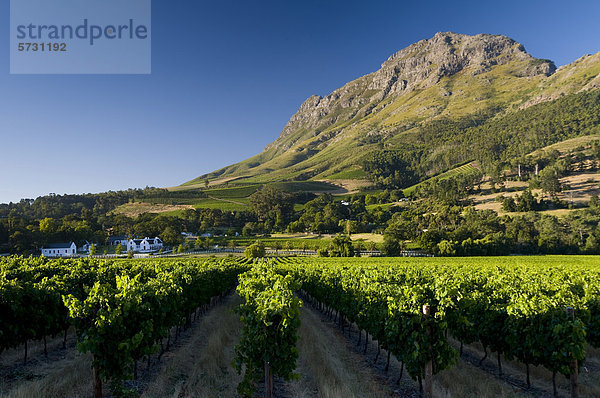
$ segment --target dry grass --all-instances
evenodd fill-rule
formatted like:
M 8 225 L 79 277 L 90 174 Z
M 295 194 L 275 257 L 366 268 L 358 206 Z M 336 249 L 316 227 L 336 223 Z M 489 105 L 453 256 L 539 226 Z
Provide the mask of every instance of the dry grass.
M 561 179 L 561 182 L 569 188 L 557 195 L 559 199 L 577 206 L 585 205 L 589 201 L 592 196 L 600 194 L 600 173 L 588 172 L 574 173 Z M 511 192 L 500 192 L 482 195 L 473 195 L 469 197 L 474 203 L 477 210 L 493 210 L 501 215 L 506 214 L 510 214 L 501 210 L 501 203 L 496 201 L 496 198 L 501 195 L 506 197 L 515 196 L 522 193 L 528 186 L 528 182 L 514 181 L 507 181 L 504 186 Z M 539 212 L 541 213 L 560 217 L 568 214 L 573 210 L 569 209 L 553 209 Z M 538 189 L 531 191 L 540 197 L 544 194 Z M 482 188 L 486 189 L 489 188 L 489 184 L 482 184 Z M 513 215 L 523 214 L 521 213 L 509 213 Z
M 330 326 L 324 325 L 320 317 L 312 309 L 304 308 L 301 311 L 301 323 L 298 346 L 299 352 L 298 371 L 302 376 L 299 381 L 291 382 L 290 389 L 294 397 L 316 396 L 331 398 L 362 397 L 389 397 L 393 394 L 379 383 L 374 370 L 365 365 L 365 357 L 348 349 L 346 339 L 337 333 L 333 332 Z
M 239 316 L 231 311 L 234 306 L 240 303 L 240 299 L 236 294 L 227 297 L 224 303 L 211 310 L 207 315 L 200 319 L 192 332 L 191 336 L 185 343 L 168 353 L 163 358 L 162 367 L 152 382 L 147 385 L 142 397 L 148 398 L 169 397 L 236 397 L 236 388 L 241 379 L 231 366 L 234 356 L 234 347 L 240 337 L 241 324 L 239 320 Z
M 560 199 L 577 204 L 587 203 L 592 196 L 600 194 L 600 173 L 575 173 L 575 174 L 562 178 L 561 182 L 568 185 L 569 189 L 563 192 L 558 195 Z
M 84 396 L 91 392 L 91 360 L 89 356 L 79 354 L 75 348 L 74 334 L 71 330 L 68 337 L 66 350 L 62 348 L 63 340 L 63 335 L 47 339 L 48 358 L 43 355 L 44 346 L 42 341 L 28 342 L 28 364 L 22 364 L 24 350 L 24 346 L 4 351 L 0 357 L 0 397 L 77 397 Z
M 66 355 L 64 359 L 58 361 L 45 363 L 35 368 L 35 371 L 27 375 L 9 391 L 1 396 L 8 398 L 28 398 L 51 397 L 61 397 L 61 398 L 90 396 L 92 391 L 92 384 L 91 357 L 88 355 L 83 355 L 74 350 L 70 350 Z
M 352 241 L 356 241 L 361 240 L 368 242 L 382 243 L 384 238 L 383 234 L 367 233 L 359 233 L 357 234 L 352 234 L 351 237 Z
M 436 375 L 434 383 L 434 396 L 442 398 L 483 397 L 524 397 L 528 395 L 513 387 L 505 383 L 500 382 L 497 378 L 470 364 L 460 360 L 455 366 Z
M 498 378 L 497 373 L 496 354 L 490 354 L 481 368 L 473 365 L 473 359 L 476 364 L 483 355 L 483 347 L 478 343 L 464 346 L 465 357 L 459 361 L 457 366 L 438 375 L 438 380 L 443 386 L 439 391 L 445 393 L 440 396 L 450 396 L 454 397 L 471 396 L 493 397 L 510 396 L 552 396 L 552 373 L 542 366 L 530 366 L 530 374 L 532 390 L 528 391 L 513 387 L 507 381 L 525 388 L 526 366 L 520 362 L 507 360 L 502 358 L 503 375 L 502 380 Z M 600 397 L 600 361 L 599 350 L 587 347 L 587 359 L 584 365 L 589 364 L 589 369 L 585 368 L 581 370 L 578 380 L 580 397 Z M 558 373 L 557 382 L 559 396 L 569 396 L 570 383 L 568 379 Z M 447 395 L 445 389 L 449 391 Z
M 571 152 L 577 148 L 581 146 L 587 146 L 591 144 L 594 140 L 600 139 L 600 135 L 590 135 L 569 139 L 534 151 L 529 155 L 538 155 L 551 150 L 556 150 L 562 153 L 562 154 Z
M 340 189 L 333 191 L 328 192 L 334 195 L 351 194 L 358 193 L 361 189 L 372 186 L 374 184 L 370 181 L 365 179 L 325 179 L 321 180 L 317 180 L 340 186 Z
M 24 345 L 3 351 L 0 356 L 0 369 L 12 366 L 16 364 L 20 364 L 23 360 L 24 352 Z M 32 361 L 36 361 L 39 357 L 43 355 L 43 340 L 36 341 L 28 341 L 28 363 Z M 54 338 L 47 337 L 47 348 L 49 352 L 62 348 L 63 336 L 58 336 Z M 73 339 L 73 332 L 71 331 L 69 335 L 69 340 Z

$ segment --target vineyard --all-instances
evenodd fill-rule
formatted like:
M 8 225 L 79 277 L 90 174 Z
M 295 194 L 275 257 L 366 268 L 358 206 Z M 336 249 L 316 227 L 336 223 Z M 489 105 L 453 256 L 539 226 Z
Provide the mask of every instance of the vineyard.
M 172 327 L 177 327 L 176 333 L 191 322 L 191 317 L 211 303 L 212 298 L 222 295 L 234 286 L 238 274 L 247 267 L 241 261 L 210 261 L 205 263 L 194 261 L 163 261 L 141 262 L 74 260 L 50 260 L 15 257 L 1 262 L 0 297 L 0 352 L 20 345 L 24 346 L 24 362 L 27 362 L 27 345 L 29 341 L 42 339 L 63 332 L 66 337 L 69 326 L 74 326 L 77 335 L 79 351 L 91 353 L 94 383 L 94 397 L 102 397 L 102 380 L 109 380 L 116 395 L 124 394 L 122 381 L 136 376 L 137 361 L 159 349 L 162 351 L 170 345 Z
M 231 360 L 216 370 L 232 376 L 239 396 L 324 396 L 325 392 L 290 394 L 290 387 L 322 375 L 306 377 L 309 348 L 301 336 L 310 335 L 314 346 L 326 333 L 341 338 L 360 353 L 373 352 L 368 366 L 380 363 L 379 373 L 396 377 L 409 387 L 391 396 L 435 396 L 444 375 L 463 368 L 466 356 L 477 352 L 479 364 L 492 363 L 496 383 L 507 379 L 506 373 L 523 363 L 523 382 L 517 391 L 524 396 L 597 396 L 599 383 L 588 380 L 597 376 L 598 358 L 590 358 L 600 347 L 600 260 L 592 256 L 512 257 L 391 259 L 387 258 L 284 258 L 252 261 L 232 258 L 153 260 L 49 260 L 42 258 L 9 257 L 0 260 L 0 375 L 12 378 L 2 359 L 3 354 L 20 352 L 23 364 L 33 360 L 28 346 L 43 343 L 43 355 L 48 355 L 47 340 L 67 342 L 67 335 L 75 335 L 77 350 L 89 360 L 90 396 L 149 395 L 130 383 L 140 377 L 139 363 L 147 360 L 146 373 L 153 359 L 156 364 L 168 362 L 176 340 L 189 329 L 193 332 L 226 300 L 234 309 L 220 313 L 215 330 L 231 321 Z M 541 367 L 551 375 L 548 389 L 535 388 Z M 321 327 L 307 321 L 320 319 L 331 327 L 314 333 L 306 328 Z M 0 379 L 0 397 L 8 392 Z M 220 390 L 211 392 L 215 396 L 227 396 Z M 178 396 L 194 396 L 183 389 Z M 481 372 L 476 364 L 470 372 Z

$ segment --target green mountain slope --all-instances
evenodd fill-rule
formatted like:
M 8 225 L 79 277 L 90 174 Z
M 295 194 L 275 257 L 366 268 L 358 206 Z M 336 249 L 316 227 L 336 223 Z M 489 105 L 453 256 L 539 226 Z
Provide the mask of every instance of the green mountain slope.
M 362 165 L 374 152 L 395 151 L 407 158 L 417 179 L 422 179 L 477 159 L 484 167 L 578 135 L 597 133 L 600 113 L 600 54 L 585 56 L 557 70 L 551 61 L 537 59 L 528 54 L 522 45 L 504 35 L 467 35 L 449 33 L 437 33 L 433 38 L 420 41 L 391 56 L 377 71 L 354 80 L 324 97 L 312 96 L 305 101 L 285 126 L 279 137 L 256 156 L 185 183 L 182 187 L 200 186 L 206 178 L 212 182 L 259 183 L 278 181 L 331 180 L 347 177 L 352 180 L 364 178 Z

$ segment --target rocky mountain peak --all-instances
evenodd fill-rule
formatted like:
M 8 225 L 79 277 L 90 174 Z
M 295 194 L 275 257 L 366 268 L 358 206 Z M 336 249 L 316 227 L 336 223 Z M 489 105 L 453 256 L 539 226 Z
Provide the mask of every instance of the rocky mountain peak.
M 297 140 L 318 135 L 321 130 L 340 121 L 349 120 L 357 115 L 366 115 L 385 99 L 391 96 L 399 96 L 418 89 L 425 89 L 437 84 L 443 77 L 451 76 L 460 72 L 476 75 L 488 72 L 495 66 L 514 62 L 522 64 L 516 77 L 548 76 L 554 73 L 556 67 L 551 61 L 536 59 L 526 52 L 524 46 L 514 40 L 502 35 L 479 34 L 474 36 L 449 32 L 439 32 L 429 39 L 422 40 L 407 47 L 390 56 L 377 71 L 357 79 L 347 84 L 324 97 L 314 95 L 307 99 L 300 107 L 298 111 L 289 121 L 276 141 L 268 145 L 265 149 L 277 148 L 278 152 L 287 151 Z
M 514 61 L 529 61 L 534 63 L 522 71 L 523 76 L 550 75 L 557 69 L 551 61 L 543 60 L 538 61 L 526 52 L 523 45 L 503 35 L 480 34 L 473 36 L 448 32 L 440 32 L 435 34 L 433 38 L 419 41 L 392 55 L 383 63 L 381 69 L 375 74 L 382 75 L 373 87 L 384 87 L 389 83 L 385 81 L 386 76 L 397 76 L 399 82 L 393 91 L 415 88 L 426 88 L 438 82 L 442 77 L 452 75 L 468 68 L 473 76 L 490 70 L 495 65 L 501 65 Z

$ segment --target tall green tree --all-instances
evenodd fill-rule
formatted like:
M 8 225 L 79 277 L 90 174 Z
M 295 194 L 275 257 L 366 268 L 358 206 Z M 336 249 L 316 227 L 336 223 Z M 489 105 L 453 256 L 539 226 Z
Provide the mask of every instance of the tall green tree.
M 345 235 L 337 235 L 332 242 L 332 248 L 331 257 L 350 257 L 354 256 L 354 250 L 351 238 Z
M 292 195 L 270 186 L 268 186 L 254 193 L 250 197 L 250 202 L 252 210 L 262 222 L 269 223 L 279 230 L 283 230 L 290 220 L 293 213 L 294 203 Z
M 265 248 L 262 242 L 260 241 L 256 241 L 256 242 L 246 248 L 244 252 L 245 257 L 250 258 L 261 258 L 265 257 L 266 251 L 265 253 Z
M 555 197 L 557 193 L 561 192 L 562 188 L 559 178 L 559 174 L 557 169 L 550 166 L 545 168 L 541 171 L 539 175 L 540 179 L 540 187 L 544 192 L 548 193 L 551 197 Z

